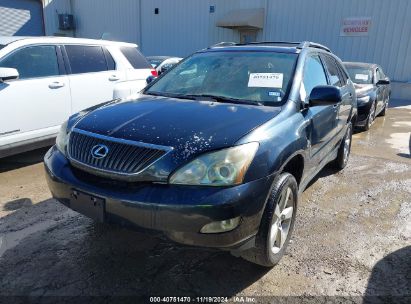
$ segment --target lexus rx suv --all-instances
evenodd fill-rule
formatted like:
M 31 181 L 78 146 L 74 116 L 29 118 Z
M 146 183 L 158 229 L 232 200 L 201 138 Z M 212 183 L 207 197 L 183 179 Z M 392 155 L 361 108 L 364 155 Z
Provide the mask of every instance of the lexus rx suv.
M 295 43 L 264 42 L 247 44 L 226 43 L 199 51 L 185 59 L 167 73 L 152 82 L 136 97 L 113 101 L 103 106 L 74 115 L 62 126 L 56 145 L 49 150 L 45 157 L 48 184 L 54 198 L 70 208 L 99 221 L 132 225 L 162 232 L 171 239 L 183 244 L 224 249 L 255 263 L 269 267 L 279 262 L 289 242 L 295 221 L 299 195 L 322 168 L 331 161 L 339 170 L 346 166 L 350 152 L 353 123 L 356 117 L 356 98 L 354 86 L 341 62 L 328 48 L 311 42 Z

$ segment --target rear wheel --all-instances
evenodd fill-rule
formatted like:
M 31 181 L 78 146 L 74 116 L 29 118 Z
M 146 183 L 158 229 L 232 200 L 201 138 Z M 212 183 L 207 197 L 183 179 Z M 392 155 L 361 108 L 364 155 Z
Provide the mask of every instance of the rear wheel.
M 272 189 L 265 208 L 258 233 L 256 237 L 256 243 L 254 247 L 242 253 L 241 256 L 245 259 L 251 262 L 267 267 L 272 267 L 278 263 L 282 257 L 290 240 L 294 225 L 298 198 L 298 186 L 294 177 L 288 173 L 283 173 L 275 179 Z
M 344 169 L 348 162 L 351 149 L 352 135 L 352 125 L 350 122 L 347 128 L 346 133 L 340 145 L 338 152 L 337 157 L 334 162 L 334 166 L 339 170 L 340 170 Z

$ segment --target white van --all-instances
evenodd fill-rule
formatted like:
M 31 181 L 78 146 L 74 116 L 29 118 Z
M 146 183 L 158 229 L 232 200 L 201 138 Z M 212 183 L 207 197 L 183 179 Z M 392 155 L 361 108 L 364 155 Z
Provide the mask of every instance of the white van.
M 117 85 L 125 82 L 132 83 L 134 93 L 145 87 L 147 78 L 152 75 L 156 76 L 156 72 L 145 58 L 138 50 L 136 44 L 99 40 L 58 37 L 0 37 L 0 158 L 10 155 L 52 144 L 62 123 L 72 114 L 95 105 L 111 100 Z

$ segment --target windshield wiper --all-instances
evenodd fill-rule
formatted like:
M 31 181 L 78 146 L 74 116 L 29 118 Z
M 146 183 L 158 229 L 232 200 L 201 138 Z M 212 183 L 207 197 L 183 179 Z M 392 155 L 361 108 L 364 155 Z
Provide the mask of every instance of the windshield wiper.
M 194 100 L 197 98 L 190 96 L 192 95 L 176 94 L 172 93 L 158 92 L 148 91 L 143 93 L 147 95 L 159 96 L 175 98 L 184 99 Z
M 195 99 L 202 98 L 209 98 L 217 102 L 225 102 L 239 104 L 259 105 L 259 106 L 263 105 L 262 103 L 255 101 L 250 100 L 246 100 L 234 98 L 223 96 L 208 94 L 194 94 L 190 95 L 185 95 L 186 97 L 197 98 Z

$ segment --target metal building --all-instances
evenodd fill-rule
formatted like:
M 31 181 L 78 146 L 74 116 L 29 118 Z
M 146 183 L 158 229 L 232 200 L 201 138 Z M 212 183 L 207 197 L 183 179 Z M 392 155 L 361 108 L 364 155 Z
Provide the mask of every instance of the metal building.
M 44 35 L 43 13 L 41 0 L 0 0 L 0 36 L 39 36 Z
M 345 61 L 358 61 L 379 63 L 393 80 L 403 83 L 411 83 L 411 1 L 406 0 L 269 0 L 82 0 L 43 0 L 47 35 L 61 34 L 95 38 L 105 38 L 128 41 L 138 43 L 145 55 L 168 55 L 185 56 L 197 50 L 221 41 L 281 40 L 291 41 L 312 40 L 328 46 Z M 76 25 L 75 31 L 59 31 L 56 12 L 73 14 Z

